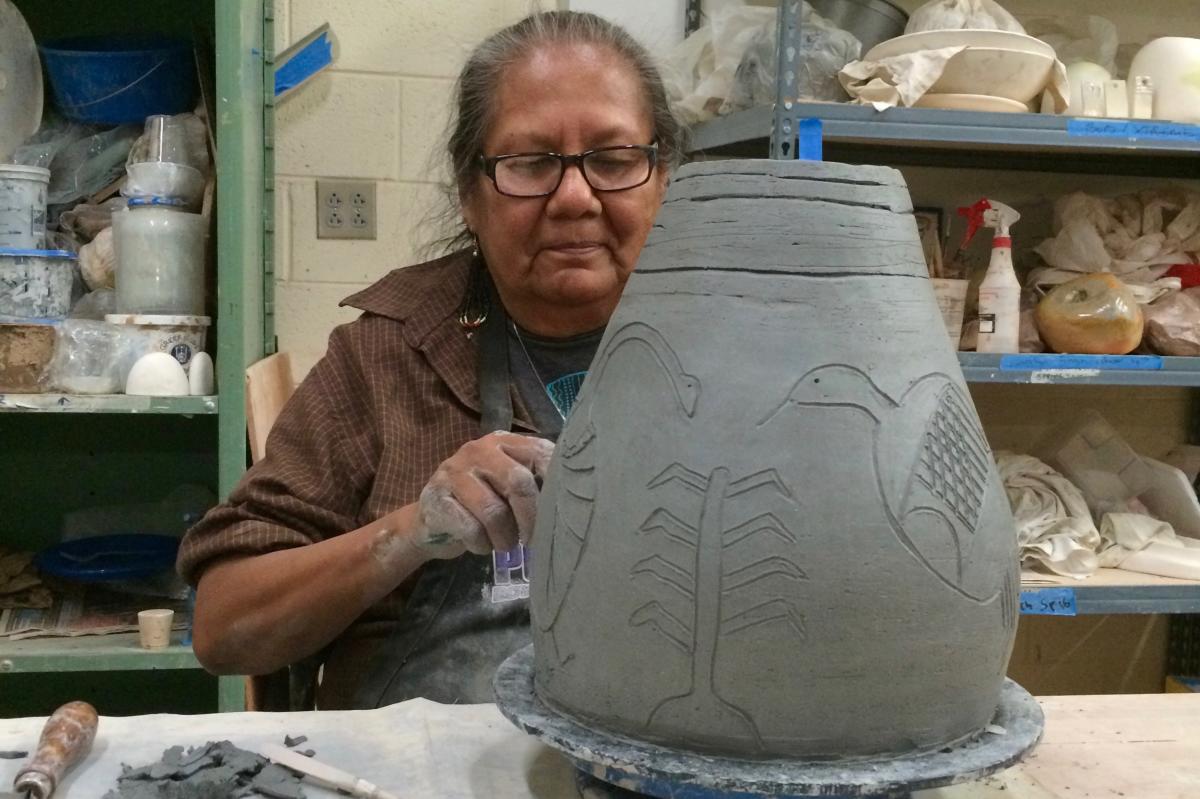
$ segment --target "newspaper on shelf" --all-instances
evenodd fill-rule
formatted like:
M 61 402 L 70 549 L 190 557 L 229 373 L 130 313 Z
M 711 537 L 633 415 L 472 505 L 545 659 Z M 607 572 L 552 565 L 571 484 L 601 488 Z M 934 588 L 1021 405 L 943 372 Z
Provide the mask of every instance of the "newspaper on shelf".
M 175 611 L 174 629 L 186 629 L 190 620 L 190 611 L 185 599 L 147 596 L 121 592 L 99 584 L 54 585 L 50 607 L 41 608 L 21 607 L 0 610 L 0 640 L 12 641 L 40 637 L 69 637 L 133 632 L 137 630 L 137 612 L 148 607 L 170 608 Z

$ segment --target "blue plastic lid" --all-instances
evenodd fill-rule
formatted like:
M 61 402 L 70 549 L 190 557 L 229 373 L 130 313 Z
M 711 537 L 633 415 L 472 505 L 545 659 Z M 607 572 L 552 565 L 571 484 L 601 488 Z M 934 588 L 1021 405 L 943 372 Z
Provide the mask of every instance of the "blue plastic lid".
M 186 205 L 186 200 L 176 197 L 148 196 L 130 197 L 127 203 L 127 207 L 148 207 L 152 206 L 173 207 L 181 207 Z
M 63 250 L 51 250 L 8 248 L 0 247 L 0 256 L 38 257 L 39 258 L 63 258 L 76 259 L 77 255 L 69 251 Z

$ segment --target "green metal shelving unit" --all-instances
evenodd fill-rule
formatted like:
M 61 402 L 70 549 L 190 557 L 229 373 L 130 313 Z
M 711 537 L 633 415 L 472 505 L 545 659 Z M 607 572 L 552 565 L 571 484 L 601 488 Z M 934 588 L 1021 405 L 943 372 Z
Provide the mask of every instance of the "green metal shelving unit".
M 29 468 L 39 447 L 52 452 L 56 444 L 86 433 L 96 452 L 71 452 L 72 464 L 93 463 L 85 456 L 107 455 L 123 469 L 136 469 L 139 442 L 128 441 L 131 421 L 119 423 L 125 437 L 112 453 L 103 452 L 103 427 L 142 413 L 157 418 L 156 431 L 177 427 L 185 448 L 177 452 L 224 498 L 247 468 L 244 369 L 274 349 L 272 296 L 273 124 L 273 9 L 270 0 L 129 0 L 98 12 L 89 0 L 57 0 L 51 5 L 35 0 L 16 0 L 38 38 L 114 32 L 191 34 L 196 28 L 212 38 L 215 54 L 215 95 L 217 259 L 215 348 L 217 397 L 146 398 L 122 396 L 0 395 L 0 418 L 8 435 L 43 436 L 51 441 L 27 443 L 14 468 Z M 136 635 L 0 641 L 0 687 L 6 674 L 164 670 L 193 670 L 201 668 L 189 646 L 178 644 L 154 653 L 137 648 Z M 243 677 L 219 679 L 217 705 L 220 710 L 243 709 Z M 40 516 L 31 511 L 17 521 L 22 528 L 43 528 L 42 537 L 58 534 L 53 520 L 64 508 L 52 504 Z M 144 487 L 134 478 L 124 497 L 96 496 L 96 503 L 128 501 Z M 25 509 L 46 505 L 52 494 L 25 502 Z M 161 463 L 163 443 L 145 443 Z M 44 420 L 42 425 L 25 424 L 24 414 Z

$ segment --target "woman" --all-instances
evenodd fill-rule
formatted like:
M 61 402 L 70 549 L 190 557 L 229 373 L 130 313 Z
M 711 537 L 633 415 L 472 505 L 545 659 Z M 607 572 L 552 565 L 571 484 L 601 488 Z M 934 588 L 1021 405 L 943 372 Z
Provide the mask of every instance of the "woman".
M 488 39 L 475 50 L 460 75 L 448 147 L 461 230 L 453 243 L 473 246 L 431 262 L 399 270 L 344 302 L 365 313 L 332 333 L 327 354 L 297 390 L 272 430 L 266 458 L 250 470 L 225 504 L 213 510 L 184 538 L 179 569 L 197 588 L 193 643 L 200 662 L 215 673 L 263 674 L 316 655 L 324 667 L 316 704 L 322 708 L 372 707 L 418 696 L 444 702 L 490 701 L 494 667 L 528 640 L 528 602 L 488 588 L 506 582 L 508 555 L 532 534 L 538 486 L 576 389 L 649 232 L 679 154 L 681 135 L 650 57 L 627 33 L 593 15 L 570 12 L 538 13 Z

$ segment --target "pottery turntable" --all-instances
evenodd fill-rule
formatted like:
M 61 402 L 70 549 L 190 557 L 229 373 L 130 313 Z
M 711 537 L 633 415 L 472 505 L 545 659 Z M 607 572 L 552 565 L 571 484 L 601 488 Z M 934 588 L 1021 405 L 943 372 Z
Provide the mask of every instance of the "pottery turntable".
M 906 186 L 896 170 L 798 161 L 720 161 L 679 169 L 636 270 L 625 289 L 558 447 L 539 504 L 532 587 L 533 646 L 510 657 L 496 676 L 496 703 L 514 724 L 565 754 L 582 772 L 612 787 L 606 795 L 667 797 L 902 796 L 914 790 L 980 778 L 1019 761 L 1040 739 L 1043 720 L 1035 700 L 1005 675 L 1017 626 L 1019 581 L 1014 522 L 930 286 Z

